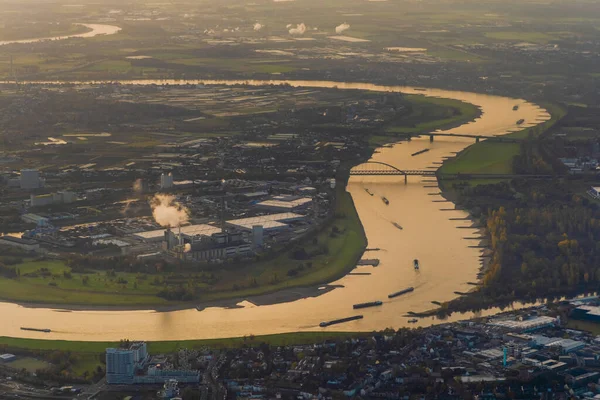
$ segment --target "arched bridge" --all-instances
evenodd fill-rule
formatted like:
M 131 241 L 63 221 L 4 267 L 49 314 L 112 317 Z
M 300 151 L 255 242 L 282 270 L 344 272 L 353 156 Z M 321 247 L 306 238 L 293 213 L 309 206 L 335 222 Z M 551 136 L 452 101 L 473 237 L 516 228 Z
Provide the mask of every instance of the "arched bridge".
M 402 170 L 392 165 L 381 162 L 369 161 L 354 167 L 350 170 L 350 175 L 355 176 L 405 176 L 405 184 L 408 176 L 428 176 L 435 177 L 435 170 Z

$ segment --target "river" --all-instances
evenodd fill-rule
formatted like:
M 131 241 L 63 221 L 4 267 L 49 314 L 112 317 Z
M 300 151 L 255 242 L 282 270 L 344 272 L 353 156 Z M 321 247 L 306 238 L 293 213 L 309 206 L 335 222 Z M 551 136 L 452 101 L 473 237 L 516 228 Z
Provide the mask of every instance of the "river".
M 456 297 L 455 291 L 465 292 L 472 288 L 467 282 L 475 280 L 480 264 L 481 249 L 471 247 L 479 242 L 468 238 L 480 236 L 478 229 L 468 228 L 471 221 L 455 219 L 468 217 L 467 212 L 454 210 L 454 204 L 444 201 L 433 178 L 410 177 L 406 186 L 403 177 L 351 177 L 348 186 L 365 229 L 370 247 L 382 251 L 366 253 L 366 257 L 378 257 L 382 263 L 377 267 L 359 267 L 360 271 L 371 275 L 347 275 L 333 284 L 344 285 L 321 296 L 274 305 L 256 306 L 248 302 L 239 303 L 244 307 L 233 309 L 209 308 L 199 312 L 194 309 L 166 312 L 144 311 L 79 311 L 63 312 L 46 308 L 30 308 L 8 303 L 0 303 L 0 314 L 3 318 L 0 335 L 20 337 L 94 341 L 128 339 L 153 340 L 181 340 L 322 330 L 318 325 L 322 321 L 358 314 L 351 308 L 354 303 L 383 300 L 383 306 L 359 310 L 365 319 L 325 328 L 332 331 L 368 331 L 407 326 L 429 326 L 442 321 L 427 317 L 412 325 L 404 315 L 409 311 L 423 311 L 433 308 L 431 301 L 447 301 Z M 355 89 L 386 92 L 400 92 L 461 100 L 481 107 L 482 115 L 475 121 L 447 131 L 447 133 L 474 134 L 486 136 L 500 135 L 542 122 L 550 118 L 546 110 L 523 100 L 464 92 L 369 84 L 316 81 L 132 81 L 121 83 L 154 84 L 242 84 L 254 85 L 287 83 L 296 87 Z M 438 137 L 430 144 L 428 136 L 377 150 L 372 160 L 389 163 L 401 169 L 435 169 L 440 162 L 473 143 L 474 139 Z M 387 294 L 411 286 L 416 287 L 414 292 L 388 301 Z M 53 329 L 47 334 L 20 330 L 21 326 Z M 474 317 L 473 313 L 452 315 L 446 322 Z M 420 259 L 421 271 L 415 272 L 411 261 L 416 258 Z M 426 148 L 431 150 L 412 158 L 411 154 Z M 403 231 L 393 227 L 392 221 L 402 225 Z M 499 310 L 486 310 L 482 315 L 491 315 Z M 380 199 L 384 195 L 390 202 L 388 207 Z M 517 127 L 518 119 L 524 119 L 525 123 Z M 371 196 L 366 192 L 367 188 L 376 195 Z
M 18 40 L 0 41 L 0 46 L 11 44 L 18 44 L 35 43 L 39 42 L 48 41 L 62 40 L 72 38 L 88 38 L 100 35 L 110 35 L 115 34 L 121 30 L 121 28 L 116 26 L 100 24 L 91 24 L 79 23 L 75 25 L 83 26 L 91 30 L 84 33 L 62 36 L 39 38 L 35 38 Z

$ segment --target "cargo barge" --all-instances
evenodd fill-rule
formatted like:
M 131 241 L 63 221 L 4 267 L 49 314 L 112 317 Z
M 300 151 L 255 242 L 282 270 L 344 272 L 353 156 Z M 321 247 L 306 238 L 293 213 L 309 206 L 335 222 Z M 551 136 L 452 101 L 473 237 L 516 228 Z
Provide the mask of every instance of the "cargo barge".
M 376 306 L 380 306 L 384 303 L 381 301 L 371 301 L 373 302 L 369 302 L 356 304 L 353 305 L 353 309 L 358 309 L 372 307 Z
M 381 198 L 383 202 L 387 205 L 389 205 L 390 202 L 389 201 L 386 197 L 382 196 Z
M 430 149 L 424 149 L 422 150 L 421 150 L 411 154 L 411 156 L 414 156 L 422 154 L 426 152 L 430 151 Z
M 520 125 L 524 123 L 525 121 L 524 119 L 520 119 L 517 121 L 517 125 Z
M 319 325 L 321 327 L 327 327 L 333 325 L 352 321 L 362 319 L 364 318 L 363 315 L 358 315 L 354 316 L 345 318 L 328 321 L 321 322 Z
M 50 333 L 51 331 L 52 330 L 45 328 L 47 329 L 33 328 L 26 327 L 22 327 L 19 329 L 26 331 L 33 331 L 37 332 Z
M 405 289 L 388 295 L 388 298 L 394 298 L 400 296 L 404 294 L 409 293 L 414 291 L 414 287 L 410 287 Z

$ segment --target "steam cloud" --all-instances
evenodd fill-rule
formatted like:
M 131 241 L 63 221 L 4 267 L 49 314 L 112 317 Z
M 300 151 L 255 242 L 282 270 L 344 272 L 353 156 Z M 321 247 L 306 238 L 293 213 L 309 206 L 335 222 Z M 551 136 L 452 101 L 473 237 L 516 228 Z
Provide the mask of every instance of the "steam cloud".
M 336 34 L 340 34 L 349 29 L 350 29 L 350 25 L 346 23 L 343 23 L 335 28 L 335 30 Z
M 258 32 L 259 31 L 265 26 L 257 22 L 253 26 L 254 31 Z
M 292 24 L 287 24 L 286 27 L 288 29 L 292 27 Z
M 189 211 L 187 208 L 176 201 L 174 196 L 168 195 L 156 194 L 150 203 L 154 219 L 160 226 L 174 228 L 188 222 L 189 218 Z
M 143 191 L 142 179 L 137 179 L 133 184 L 133 189 L 134 193 L 139 194 L 141 194 Z
M 306 26 L 304 23 L 300 23 L 302 24 L 298 24 L 295 28 L 290 28 L 289 30 L 289 34 L 294 35 L 303 35 L 306 31 Z

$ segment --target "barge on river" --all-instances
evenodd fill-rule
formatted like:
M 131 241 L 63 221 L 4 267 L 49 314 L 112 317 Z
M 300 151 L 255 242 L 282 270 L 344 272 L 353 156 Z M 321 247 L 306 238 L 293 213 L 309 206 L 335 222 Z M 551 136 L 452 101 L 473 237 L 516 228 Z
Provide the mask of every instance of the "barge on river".
M 38 328 L 22 327 L 19 329 L 26 331 L 33 331 L 37 332 L 50 333 L 51 331 L 51 329 L 46 329 L 48 328 L 42 329 Z
M 404 294 L 409 293 L 414 291 L 414 287 L 410 287 L 397 292 L 395 292 L 393 293 L 388 295 L 388 298 L 394 298 L 400 296 Z
M 370 307 L 380 306 L 384 303 L 381 301 L 374 301 L 370 302 L 355 304 L 353 306 L 354 310 L 355 309 L 367 308 Z
M 321 322 L 319 325 L 321 327 L 327 327 L 333 325 L 352 321 L 362 319 L 364 318 L 363 315 L 358 315 L 350 317 L 344 318 L 328 321 Z

